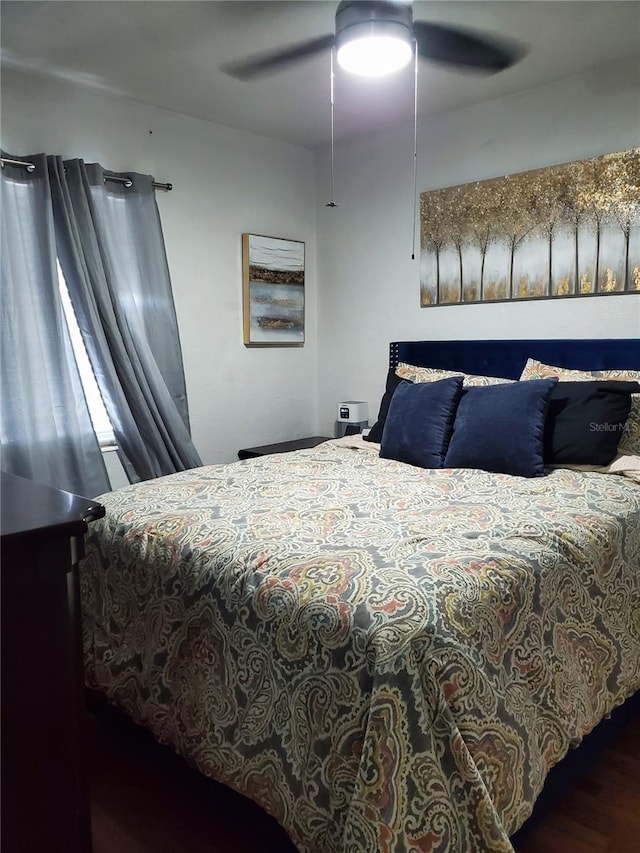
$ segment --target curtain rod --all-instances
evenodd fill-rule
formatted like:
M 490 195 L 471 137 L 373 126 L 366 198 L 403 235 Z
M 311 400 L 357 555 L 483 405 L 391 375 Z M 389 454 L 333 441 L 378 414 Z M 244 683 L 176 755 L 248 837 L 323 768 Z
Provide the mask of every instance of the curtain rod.
M 34 163 L 6 158 L 0 158 L 1 167 L 4 168 L 5 164 L 11 165 L 24 168 L 29 172 L 33 172 L 36 168 Z M 110 176 L 106 175 L 103 180 L 121 183 L 128 187 L 132 186 L 133 182 L 130 178 L 115 176 Z M 153 188 L 169 191 L 173 190 L 173 184 L 168 182 L 157 182 L 153 179 L 152 184 Z

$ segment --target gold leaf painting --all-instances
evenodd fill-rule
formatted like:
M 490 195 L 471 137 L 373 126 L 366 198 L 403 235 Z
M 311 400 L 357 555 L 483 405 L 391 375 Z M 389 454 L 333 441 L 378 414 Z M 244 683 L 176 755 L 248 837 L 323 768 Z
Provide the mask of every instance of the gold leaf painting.
M 422 193 L 420 199 L 421 249 L 421 306 L 426 306 L 640 292 L 640 148 L 600 157 Z

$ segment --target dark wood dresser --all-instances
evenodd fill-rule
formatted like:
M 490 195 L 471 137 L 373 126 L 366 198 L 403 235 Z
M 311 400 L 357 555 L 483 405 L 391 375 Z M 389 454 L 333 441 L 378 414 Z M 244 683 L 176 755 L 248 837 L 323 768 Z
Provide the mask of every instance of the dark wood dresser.
M 104 508 L 97 502 L 2 472 L 1 485 L 1 719 L 2 853 L 86 853 L 92 849 L 88 792 L 85 788 L 82 749 L 85 716 L 77 564 L 82 555 L 87 523 L 104 515 Z

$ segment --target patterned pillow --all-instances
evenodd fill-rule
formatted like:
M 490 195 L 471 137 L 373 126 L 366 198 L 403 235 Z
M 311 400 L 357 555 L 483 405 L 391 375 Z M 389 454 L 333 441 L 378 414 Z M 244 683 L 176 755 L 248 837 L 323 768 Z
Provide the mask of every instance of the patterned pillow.
M 456 376 L 464 376 L 464 387 L 480 387 L 511 383 L 516 381 L 499 377 L 468 374 L 462 372 L 435 368 L 417 366 L 400 362 L 396 369 L 396 375 L 403 379 L 416 383 L 439 381 L 445 378 L 450 378 Z
M 620 369 L 587 371 L 551 366 L 529 358 L 523 370 L 520 380 L 529 380 L 547 378 L 557 376 L 560 381 L 592 381 L 596 379 L 619 381 L 640 381 L 640 371 Z M 634 455 L 640 456 L 640 394 L 632 394 L 631 399 L 631 409 L 619 445 L 619 452 Z

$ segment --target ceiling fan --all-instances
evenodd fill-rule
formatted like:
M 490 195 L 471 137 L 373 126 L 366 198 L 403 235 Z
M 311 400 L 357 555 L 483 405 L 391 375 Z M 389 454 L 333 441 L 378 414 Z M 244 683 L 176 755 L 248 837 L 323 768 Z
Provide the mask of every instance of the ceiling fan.
M 412 3 L 396 0 L 341 0 L 335 15 L 335 34 L 323 35 L 301 42 L 225 64 L 221 67 L 227 74 L 241 80 L 249 80 L 280 71 L 322 52 L 335 48 L 338 63 L 349 71 L 370 76 L 381 76 L 403 67 L 413 57 L 413 43 L 420 59 L 490 73 L 501 71 L 515 64 L 526 52 L 523 47 L 506 39 L 443 24 L 413 20 Z

